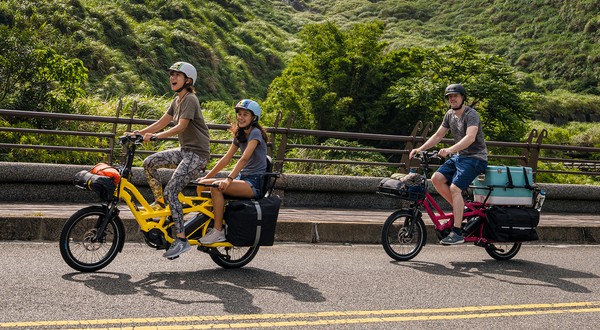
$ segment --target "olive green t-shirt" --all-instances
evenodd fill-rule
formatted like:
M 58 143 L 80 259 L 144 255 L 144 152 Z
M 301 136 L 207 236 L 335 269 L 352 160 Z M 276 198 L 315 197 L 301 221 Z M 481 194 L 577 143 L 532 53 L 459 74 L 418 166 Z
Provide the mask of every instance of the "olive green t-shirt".
M 201 157 L 206 159 L 210 159 L 210 139 L 207 125 L 205 123 L 197 97 L 193 94 L 187 94 L 179 105 L 177 102 L 180 96 L 175 97 L 166 113 L 173 116 L 173 121 L 176 125 L 180 119 L 189 119 L 190 121 L 185 130 L 178 134 L 179 145 L 181 149 L 186 149 L 192 151 Z

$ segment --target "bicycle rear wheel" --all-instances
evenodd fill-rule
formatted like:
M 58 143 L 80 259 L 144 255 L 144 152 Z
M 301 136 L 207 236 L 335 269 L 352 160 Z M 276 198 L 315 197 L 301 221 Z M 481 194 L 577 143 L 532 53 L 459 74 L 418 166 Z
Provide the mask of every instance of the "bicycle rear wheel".
M 497 260 L 508 260 L 514 257 L 519 251 L 521 247 L 522 243 L 494 243 L 489 245 L 485 247 L 487 253 L 493 258 Z
M 119 217 L 115 217 L 109 220 L 103 235 L 98 241 L 92 241 L 98 232 L 96 226 L 105 218 L 105 209 L 100 206 L 92 206 L 78 211 L 66 222 L 61 232 L 59 248 L 63 259 L 69 266 L 76 270 L 84 272 L 91 272 L 99 270 L 110 264 L 117 254 L 122 249 L 125 239 L 123 226 Z
M 411 237 L 407 236 L 410 222 L 413 221 L 411 212 L 407 210 L 397 211 L 390 215 L 384 224 L 382 231 L 382 244 L 387 254 L 392 258 L 399 261 L 407 261 L 418 255 L 426 241 L 426 232 L 424 222 L 420 217 L 414 221 L 413 233 Z
M 232 268 L 239 268 L 244 266 L 250 262 L 256 255 L 259 249 L 259 246 L 254 246 L 252 247 L 218 247 L 217 250 L 223 255 L 217 255 L 211 254 L 210 256 L 213 261 L 220 266 L 227 269 Z

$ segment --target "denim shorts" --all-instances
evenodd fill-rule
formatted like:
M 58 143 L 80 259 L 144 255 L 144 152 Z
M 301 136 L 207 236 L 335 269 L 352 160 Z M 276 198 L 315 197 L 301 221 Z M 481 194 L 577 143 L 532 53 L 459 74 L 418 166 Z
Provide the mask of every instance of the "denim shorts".
M 487 167 L 488 163 L 487 161 L 479 160 L 474 158 L 454 155 L 438 168 L 437 172 L 441 173 L 449 182 L 455 185 L 462 190 L 466 190 L 473 181 L 479 174 L 484 173 Z
M 244 175 L 239 174 L 236 178 L 236 180 L 241 180 L 247 182 L 250 186 L 253 192 L 254 192 L 254 197 L 259 199 L 260 195 L 260 174 Z

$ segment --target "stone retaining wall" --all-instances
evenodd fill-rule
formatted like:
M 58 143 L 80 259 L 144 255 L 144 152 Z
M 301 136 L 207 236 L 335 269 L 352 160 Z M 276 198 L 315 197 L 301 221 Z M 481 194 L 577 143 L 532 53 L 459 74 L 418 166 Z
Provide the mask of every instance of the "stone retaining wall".
M 285 206 L 296 207 L 318 207 L 370 209 L 368 208 L 387 209 L 395 209 L 406 206 L 406 201 L 375 194 L 378 184 L 383 178 L 340 176 L 283 174 L 276 184 L 276 193 L 282 197 Z M 93 166 L 49 164 L 0 162 L 0 198 L 5 201 L 41 201 L 93 203 L 99 201 L 94 193 L 76 188 L 72 183 L 73 175 L 81 170 L 89 170 Z M 547 194 L 544 211 L 551 212 L 586 213 L 600 213 L 600 186 L 587 186 L 563 184 L 538 184 Z M 132 181 L 147 200 L 152 202 L 153 198 L 142 168 L 134 168 Z M 451 208 L 437 193 L 431 184 L 429 191 L 444 210 Z M 164 186 L 168 182 L 173 170 L 161 169 L 159 172 Z M 195 194 L 195 188 L 186 188 L 185 194 Z M 219 175 L 225 177 L 230 173 L 224 172 Z

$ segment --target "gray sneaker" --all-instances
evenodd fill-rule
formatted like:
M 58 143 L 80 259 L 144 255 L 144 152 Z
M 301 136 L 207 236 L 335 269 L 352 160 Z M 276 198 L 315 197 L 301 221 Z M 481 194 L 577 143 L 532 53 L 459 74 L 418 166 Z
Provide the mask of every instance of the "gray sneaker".
M 440 244 L 445 245 L 451 245 L 464 243 L 464 238 L 462 235 L 458 234 L 456 234 L 453 230 L 449 235 L 440 241 Z
M 224 231 L 219 231 L 214 228 L 209 228 L 205 236 L 204 236 L 198 241 L 202 244 L 208 245 L 209 244 L 226 241 L 226 237 L 225 236 Z
M 172 259 L 176 258 L 181 254 L 190 250 L 191 248 L 190 242 L 186 240 L 185 242 L 178 238 L 176 238 L 173 242 L 168 250 L 163 255 L 163 257 L 170 259 Z

